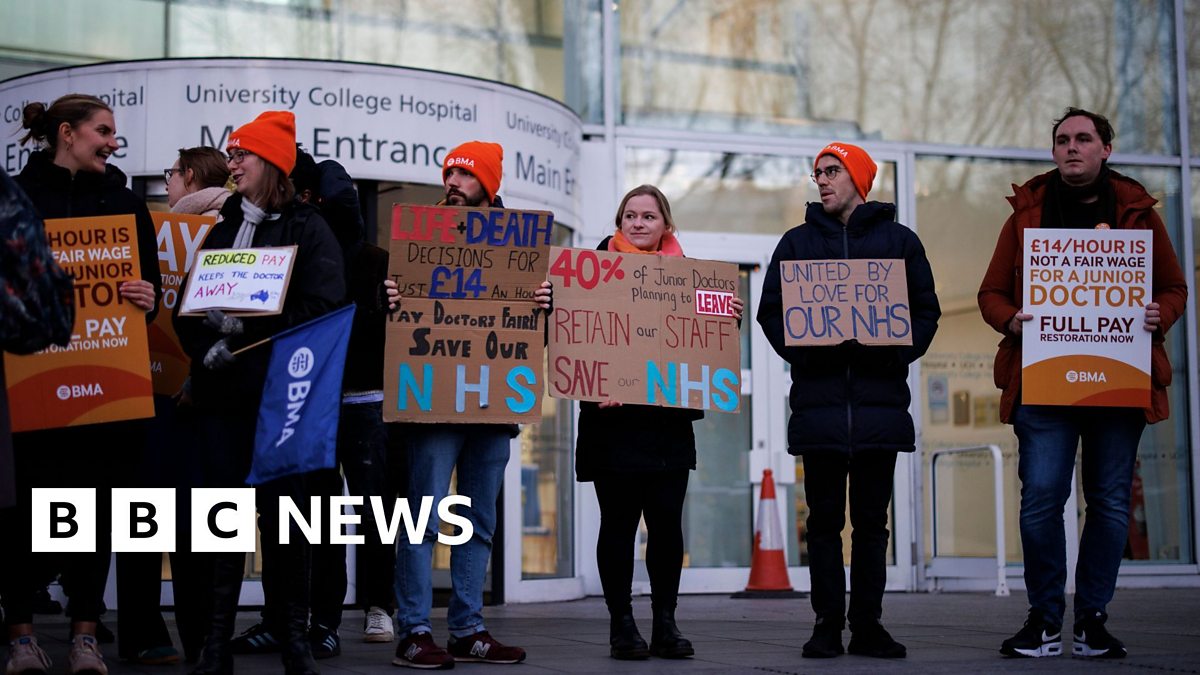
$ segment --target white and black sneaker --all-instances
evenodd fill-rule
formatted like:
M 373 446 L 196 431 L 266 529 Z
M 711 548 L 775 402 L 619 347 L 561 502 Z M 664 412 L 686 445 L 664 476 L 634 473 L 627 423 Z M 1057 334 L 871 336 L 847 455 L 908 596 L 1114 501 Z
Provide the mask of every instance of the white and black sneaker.
M 1123 643 L 1108 632 L 1104 625 L 1107 619 L 1107 615 L 1099 610 L 1074 623 L 1072 653 L 1076 656 L 1095 658 L 1106 658 L 1110 659 L 1123 658 L 1127 655 L 1127 651 Z
M 1022 629 L 1013 636 L 1002 643 L 1000 654 L 1011 657 L 1028 657 L 1035 658 L 1062 655 L 1062 648 L 1061 627 L 1048 622 L 1041 613 L 1035 610 L 1031 610 L 1029 616 Z

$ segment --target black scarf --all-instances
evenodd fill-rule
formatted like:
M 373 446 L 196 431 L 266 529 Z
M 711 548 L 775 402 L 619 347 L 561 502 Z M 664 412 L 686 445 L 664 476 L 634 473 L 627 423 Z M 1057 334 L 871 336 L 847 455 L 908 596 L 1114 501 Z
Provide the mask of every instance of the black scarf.
M 1082 227 L 1091 228 L 1102 222 L 1114 227 L 1116 218 L 1115 193 L 1110 180 L 1111 173 L 1106 161 L 1102 163 L 1101 168 L 1096 180 L 1086 186 L 1072 186 L 1064 182 L 1059 171 L 1055 170 L 1047 183 L 1040 224 L 1044 228 L 1075 228 Z M 1094 197 L 1096 201 L 1088 203 L 1084 201 Z

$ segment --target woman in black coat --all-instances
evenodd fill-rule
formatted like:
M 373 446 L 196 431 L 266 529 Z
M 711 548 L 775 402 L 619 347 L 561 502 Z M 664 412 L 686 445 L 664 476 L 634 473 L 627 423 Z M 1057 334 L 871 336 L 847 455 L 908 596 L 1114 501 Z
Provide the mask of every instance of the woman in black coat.
M 227 149 L 229 168 L 238 193 L 224 202 L 219 219 L 201 246 L 202 250 L 296 245 L 297 251 L 282 311 L 278 315 L 236 318 L 212 309 L 204 317 L 175 315 L 174 324 L 183 349 L 191 359 L 189 397 L 194 409 L 199 443 L 205 456 L 204 483 L 209 487 L 242 487 L 249 473 L 261 395 L 271 350 L 253 345 L 277 333 L 323 315 L 340 306 L 345 296 L 342 252 L 330 228 L 314 207 L 295 201 L 294 187 L 288 178 L 296 160 L 294 116 L 289 112 L 268 111 L 231 134 Z M 286 600 L 283 664 L 288 675 L 318 673 L 307 638 L 309 604 L 308 587 L 309 547 L 303 536 L 293 528 L 290 545 L 278 543 L 279 496 L 287 495 L 297 504 L 308 504 L 309 488 L 301 476 L 287 476 L 256 486 L 264 569 L 264 583 L 274 583 Z M 240 553 L 213 553 L 213 605 L 209 633 L 195 674 L 204 675 L 233 672 L 231 646 L 245 556 Z
M 581 402 L 576 450 L 576 471 L 579 482 L 594 481 L 601 517 L 597 548 L 598 568 L 610 617 L 610 655 L 617 659 L 644 659 L 651 655 L 680 659 L 695 654 L 691 643 L 679 633 L 674 617 L 683 560 L 682 516 L 690 470 L 696 467 L 696 448 L 692 423 L 704 416 L 699 410 L 633 405 L 609 401 L 601 403 Z M 635 254 L 683 256 L 667 199 L 655 186 L 643 185 L 626 193 L 615 216 L 616 233 L 602 241 L 598 249 Z M 634 563 L 630 555 L 639 522 L 644 515 L 648 530 L 646 561 L 651 584 L 653 622 L 651 643 L 648 647 L 639 633 L 632 614 L 631 591 Z M 740 322 L 742 307 L 741 299 L 733 299 L 735 315 Z
M 119 215 L 134 215 L 141 277 L 118 286 L 120 300 L 144 311 L 147 324 L 154 318 L 161 289 L 154 225 L 144 202 L 125 187 L 125 175 L 106 162 L 118 148 L 114 115 L 109 105 L 91 95 L 68 94 L 47 107 L 39 102 L 28 104 L 23 111 L 24 142 L 34 141 L 42 148 L 32 153 L 17 180 L 43 219 Z M 108 533 L 110 488 L 118 485 L 130 466 L 139 444 L 130 441 L 145 436 L 141 422 L 111 422 L 14 434 L 16 478 L 19 496 L 17 522 L 7 529 L 4 569 L 0 570 L 0 591 L 8 617 L 11 661 L 9 670 L 37 669 L 43 660 L 47 668 L 50 662 L 33 637 L 31 597 L 43 580 L 41 565 L 30 553 L 28 512 L 31 487 L 97 487 L 97 531 Z M 95 638 L 110 559 L 108 536 L 97 536 L 96 552 L 61 555 L 60 568 L 71 586 L 70 610 L 73 636 L 68 658 L 70 671 L 107 672 Z

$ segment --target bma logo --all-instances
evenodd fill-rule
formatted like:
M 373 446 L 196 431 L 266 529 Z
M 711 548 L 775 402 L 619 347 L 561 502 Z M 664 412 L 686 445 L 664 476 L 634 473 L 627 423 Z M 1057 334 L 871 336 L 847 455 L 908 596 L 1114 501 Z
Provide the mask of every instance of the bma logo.
M 87 384 L 77 385 L 60 385 L 56 390 L 56 396 L 61 400 L 67 400 L 75 398 L 102 396 L 104 392 L 99 382 Z
M 834 150 L 844 158 L 848 157 L 848 151 L 842 147 L 836 144 L 830 144 L 828 149 Z
M 474 160 L 470 158 L 456 156 L 447 159 L 446 164 L 447 168 L 458 166 L 464 166 L 470 168 L 474 168 L 475 164 Z
M 279 438 L 276 443 L 277 448 L 295 434 L 294 426 L 299 423 L 301 417 L 300 413 L 312 386 L 310 381 L 299 379 L 305 377 L 315 368 L 315 356 L 310 348 L 302 346 L 295 350 L 288 360 L 288 374 L 297 381 L 287 383 L 287 416 Z
M 1066 380 L 1070 383 L 1107 383 L 1105 372 L 1101 371 L 1092 372 L 1090 371 L 1078 371 L 1070 370 L 1065 373 Z

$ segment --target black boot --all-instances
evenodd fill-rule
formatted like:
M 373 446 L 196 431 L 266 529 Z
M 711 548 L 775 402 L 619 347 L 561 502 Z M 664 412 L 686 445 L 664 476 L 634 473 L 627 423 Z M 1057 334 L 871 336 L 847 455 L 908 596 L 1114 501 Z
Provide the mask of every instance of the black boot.
M 231 675 L 233 671 L 233 657 L 229 644 L 234 630 L 241 584 L 244 572 L 244 553 L 219 553 L 213 555 L 212 606 L 209 629 L 200 658 L 190 675 Z
M 653 607 L 652 639 L 649 648 L 650 654 L 658 657 L 676 659 L 694 656 L 694 649 L 690 641 L 683 637 L 676 624 L 674 616 L 674 608 L 663 608 Z
M 286 641 L 283 649 L 282 660 L 286 675 L 319 675 L 320 671 L 313 657 L 308 636 L 309 602 L 309 569 L 311 548 L 307 542 L 297 541 L 295 533 L 291 544 L 279 548 L 281 559 L 279 568 L 284 578 L 283 586 L 287 595 L 286 610 Z
M 647 659 L 650 655 L 649 647 L 638 631 L 631 609 L 618 614 L 610 614 L 610 656 L 615 659 L 624 660 L 638 660 Z
M 844 619 L 840 617 L 819 617 L 816 621 L 811 639 L 803 645 L 802 658 L 830 658 L 838 656 L 845 652 L 841 638 L 844 627 Z

